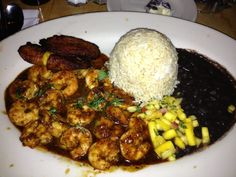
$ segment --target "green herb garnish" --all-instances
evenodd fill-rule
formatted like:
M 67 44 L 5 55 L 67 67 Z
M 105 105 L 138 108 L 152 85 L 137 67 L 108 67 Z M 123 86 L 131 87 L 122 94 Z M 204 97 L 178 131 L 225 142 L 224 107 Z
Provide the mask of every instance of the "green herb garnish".
M 124 100 L 119 98 L 114 98 L 110 103 L 110 105 L 118 106 L 122 104 Z
M 87 131 L 87 129 L 83 127 L 79 124 L 75 125 L 75 128 L 80 130 L 82 133 L 86 133 Z
M 90 102 L 88 104 L 89 107 L 94 109 L 99 110 L 99 105 L 104 102 L 105 102 L 105 99 L 103 97 L 99 97 L 96 95 L 94 99 Z
M 45 85 L 41 88 L 35 93 L 35 96 L 41 97 L 45 92 L 53 87 L 53 85 L 52 84 L 49 84 Z
M 156 129 L 154 129 L 154 132 L 157 137 L 159 134 L 158 130 Z
M 181 121 L 179 123 L 180 128 L 186 129 L 187 128 L 185 124 Z
M 106 73 L 104 70 L 100 70 L 98 74 L 98 80 L 101 81 L 105 79 L 107 77 L 108 77 L 107 71 Z
M 51 107 L 49 111 L 50 115 L 54 116 L 57 112 L 57 109 L 53 107 L 52 108 Z
M 21 99 L 25 97 L 22 96 L 22 89 L 21 88 L 17 88 L 16 91 L 15 95 L 17 99 Z
M 78 109 L 83 107 L 83 103 L 82 100 L 77 100 L 77 101 L 74 105 L 77 109 L 78 107 Z

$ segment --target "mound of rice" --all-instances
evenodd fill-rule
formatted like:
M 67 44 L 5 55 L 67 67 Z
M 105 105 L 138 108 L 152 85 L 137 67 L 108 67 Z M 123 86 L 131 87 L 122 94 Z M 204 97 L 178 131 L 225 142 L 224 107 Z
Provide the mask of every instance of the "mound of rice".
M 150 29 L 139 28 L 130 31 L 120 38 L 120 39 L 116 44 L 111 53 L 110 58 L 108 65 L 109 71 L 109 77 L 111 81 L 116 86 L 122 89 L 128 93 L 134 96 L 135 101 L 145 103 L 153 99 L 157 99 L 159 100 L 163 98 L 163 96 L 172 94 L 177 83 L 177 78 L 178 66 L 177 62 L 178 58 L 177 53 L 175 48 L 169 39 L 163 34 L 154 30 Z

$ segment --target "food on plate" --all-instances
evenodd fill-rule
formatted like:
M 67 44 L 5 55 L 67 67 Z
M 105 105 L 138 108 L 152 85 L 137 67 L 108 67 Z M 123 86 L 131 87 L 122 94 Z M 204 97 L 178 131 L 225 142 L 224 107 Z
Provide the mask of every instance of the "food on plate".
M 45 50 L 55 53 L 61 56 L 68 57 L 73 57 L 82 59 L 87 60 L 95 59 L 95 58 L 99 57 L 100 53 L 100 51 L 97 45 L 79 38 L 71 37 L 72 36 L 59 35 L 55 35 L 46 39 L 41 39 L 39 43 L 42 45 Z
M 171 8 L 170 2 L 169 4 L 168 1 L 162 0 L 151 0 L 146 6 L 146 11 L 150 13 L 164 15 L 171 16 L 173 12 L 173 10 Z
M 116 86 L 133 95 L 137 102 L 147 102 L 153 99 L 157 99 L 159 100 L 163 98 L 163 96 L 172 94 L 177 83 L 178 63 L 177 65 L 178 59 L 177 53 L 175 48 L 169 39 L 163 34 L 151 29 L 144 29 L 140 28 L 140 29 L 131 30 L 119 39 L 111 53 L 109 61 L 109 77 L 112 83 Z
M 209 145 L 213 143 L 232 127 L 236 120 L 235 108 L 236 102 L 236 81 L 223 67 L 201 55 L 185 49 L 175 49 L 172 43 L 163 34 L 149 29 L 136 29 L 129 32 L 119 40 L 112 52 L 110 60 L 102 53 L 93 58 L 79 59 L 74 56 L 74 51 L 68 59 L 65 53 L 69 52 L 68 48 L 48 51 L 41 41 L 41 45 L 29 43 L 20 47 L 19 52 L 22 57 L 27 57 L 29 61 L 36 61 L 34 65 L 23 71 L 7 88 L 5 94 L 6 109 L 10 120 L 21 132 L 20 139 L 23 145 L 31 148 L 42 147 L 50 151 L 66 156 L 74 160 L 89 163 L 94 169 L 107 170 L 115 166 L 126 166 L 133 167 L 154 164 L 165 161 L 171 161 Z M 130 64 L 129 69 L 133 72 L 137 71 L 132 62 L 137 62 L 138 66 L 146 70 L 142 79 L 150 86 L 143 94 L 144 99 L 137 99 L 133 93 L 129 93 L 114 83 L 127 81 L 118 81 L 111 73 L 119 71 L 116 67 L 123 71 L 128 71 L 121 64 Z M 155 81 L 148 79 L 154 72 L 162 83 L 171 82 L 164 87 L 168 90 L 163 94 L 164 89 Z M 157 93 L 156 86 L 161 90 L 159 97 L 146 98 L 146 94 L 154 89 Z M 70 57 L 80 61 L 80 65 L 69 63 L 70 68 L 63 64 L 70 61 Z M 74 37 L 62 36 L 62 41 L 72 39 L 76 41 L 86 41 Z M 133 83 L 144 89 L 137 78 L 132 74 Z M 57 57 L 48 58 L 48 53 L 61 57 L 59 66 L 52 63 L 58 63 Z M 152 64 L 160 70 L 149 71 L 147 67 L 152 68 Z M 50 42 L 51 48 L 57 48 L 58 43 Z M 122 47 L 133 47 L 134 53 L 130 48 L 126 51 Z M 122 45 L 124 38 L 131 40 Z M 147 50 L 152 50 L 153 54 L 143 50 L 143 46 Z M 160 63 L 156 62 L 154 56 L 159 57 Z M 140 42 L 136 41 L 135 35 L 139 36 Z M 125 54 L 118 51 L 126 52 L 128 58 L 124 58 Z M 127 74 L 119 79 L 127 79 Z M 149 37 L 154 35 L 153 42 Z M 146 60 L 140 59 L 141 54 Z M 133 55 L 138 58 L 129 58 Z M 147 61 L 152 63 L 151 67 Z M 157 45 L 158 49 L 153 49 Z M 61 39 L 57 36 L 57 40 Z M 145 75 L 147 71 L 149 75 Z
M 48 69 L 59 70 L 70 70 L 82 68 L 87 68 L 91 66 L 91 64 L 95 59 L 101 61 L 103 64 L 103 60 L 107 60 L 106 56 L 101 53 L 98 47 L 94 44 L 90 42 L 77 38 L 69 36 L 61 35 L 55 35 L 46 39 L 41 39 L 40 42 L 41 45 L 35 44 L 28 42 L 20 47 L 18 51 L 21 57 L 26 61 L 33 64 L 40 65 L 46 65 Z M 99 62 L 94 62 L 98 64 L 99 66 Z
M 80 68 L 84 68 L 88 67 L 87 63 L 81 61 L 74 58 L 71 58 L 65 59 L 65 57 L 58 55 L 48 51 L 45 51 L 41 46 L 37 44 L 33 44 L 29 42 L 26 44 L 21 46 L 18 51 L 19 51 L 20 56 L 26 61 L 33 64 L 40 65 L 46 65 L 48 68 L 49 69 L 68 70 Z

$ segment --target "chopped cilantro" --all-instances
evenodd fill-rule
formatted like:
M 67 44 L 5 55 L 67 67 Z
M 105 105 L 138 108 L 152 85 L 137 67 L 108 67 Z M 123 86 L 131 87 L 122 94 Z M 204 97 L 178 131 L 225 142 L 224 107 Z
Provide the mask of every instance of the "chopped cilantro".
M 155 135 L 158 136 L 159 134 L 158 130 L 156 129 L 154 129 Z
M 15 95 L 17 99 L 21 99 L 25 97 L 22 96 L 22 89 L 21 88 L 17 88 L 16 91 Z
M 138 104 L 136 112 L 141 112 L 142 111 L 142 107 L 139 105 Z
M 179 123 L 180 128 L 186 129 L 187 128 L 185 124 L 181 121 Z
M 117 106 L 122 104 L 124 100 L 119 98 L 115 98 L 110 102 L 110 106 L 111 105 Z
M 105 101 L 106 100 L 102 97 L 98 97 L 97 94 L 91 102 L 89 102 L 88 106 L 91 108 L 99 110 L 97 109 L 99 109 L 99 105 Z
M 51 108 L 50 108 L 49 112 L 51 115 L 55 115 L 57 113 L 57 109 L 53 107 Z
M 40 97 L 41 96 L 48 90 L 52 88 L 54 86 L 52 84 L 48 84 L 46 85 L 45 85 L 36 92 L 35 95 L 36 96 Z
M 80 130 L 82 133 L 86 133 L 87 129 L 83 127 L 79 124 L 78 123 L 75 127 L 75 128 Z
M 83 107 L 83 103 L 82 100 L 77 100 L 77 101 L 74 106 L 77 108 L 82 108 Z
M 100 70 L 98 76 L 98 80 L 101 81 L 107 77 L 108 76 L 107 72 L 103 71 L 105 70 Z

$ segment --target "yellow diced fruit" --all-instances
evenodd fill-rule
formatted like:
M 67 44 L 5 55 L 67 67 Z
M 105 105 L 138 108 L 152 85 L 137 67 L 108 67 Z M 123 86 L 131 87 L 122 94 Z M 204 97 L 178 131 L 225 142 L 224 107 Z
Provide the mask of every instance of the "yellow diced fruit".
M 187 118 L 186 118 L 184 122 L 188 123 L 192 123 L 192 119 L 193 118 L 189 117 Z
M 137 106 L 129 106 L 127 109 L 128 111 L 132 113 L 133 112 L 137 111 Z
M 176 98 L 175 101 L 175 105 L 180 105 L 182 101 L 182 98 Z
M 177 110 L 177 115 L 180 120 L 183 121 L 186 119 L 186 114 L 181 110 Z
M 140 118 L 145 118 L 146 117 L 145 113 L 141 113 L 136 116 Z
M 195 136 L 194 133 L 192 125 L 190 123 L 186 123 L 187 128 L 185 129 L 185 133 L 187 140 L 189 146 L 195 146 L 196 144 Z
M 148 110 L 156 110 L 156 108 L 154 104 L 150 103 L 149 103 L 144 107 Z
M 174 97 L 170 96 L 166 97 L 165 101 L 166 99 L 166 101 L 169 105 L 174 103 L 176 100 Z
M 171 122 L 163 117 L 162 116 L 161 120 L 168 125 L 171 126 L 173 124 Z
M 175 130 L 173 129 L 171 129 L 166 131 L 161 135 L 167 140 L 169 140 L 177 136 L 177 134 Z
M 146 109 L 151 110 L 159 110 L 160 108 L 159 101 L 157 100 L 153 100 L 149 102 L 148 103 L 145 107 Z
M 183 144 L 188 145 L 187 137 L 185 136 L 181 136 L 180 139 L 185 143 Z
M 165 141 L 163 137 L 159 135 L 158 134 L 157 130 L 158 131 L 156 127 L 156 123 L 153 121 L 152 121 L 148 123 L 148 127 L 151 140 L 154 147 L 155 148 L 161 144 L 163 144 Z
M 170 141 L 166 141 L 166 142 L 162 144 L 156 148 L 155 149 L 155 153 L 156 151 L 157 155 L 163 159 L 165 159 L 171 156 L 175 153 L 176 150 L 172 142 Z
M 201 132 L 202 130 L 202 143 L 204 144 L 208 144 L 210 142 L 210 138 L 208 128 L 206 127 L 202 127 Z
M 186 136 L 182 133 L 185 133 L 185 130 L 184 132 L 177 130 L 177 134 L 180 139 L 182 140 L 185 145 L 189 144 L 187 143 L 187 139 Z M 183 128 L 183 130 L 184 130 L 184 129 Z
M 155 148 L 166 142 L 164 138 L 160 135 L 158 135 L 158 137 L 157 135 L 153 141 L 152 140 L 153 146 Z
M 154 110 L 146 110 L 145 113 L 148 117 L 149 116 L 153 114 Z
M 168 161 L 175 161 L 176 159 L 175 155 L 174 154 L 172 155 L 169 157 L 168 156 Z
M 187 118 L 190 118 L 192 121 L 197 119 L 198 118 L 194 115 L 192 115 Z
M 154 122 L 156 122 L 156 126 L 158 130 L 162 130 L 165 131 L 169 130 L 171 126 L 169 125 L 171 124 L 169 124 L 162 120 L 164 119 L 159 120 L 161 119 L 159 119 Z
M 156 111 L 151 111 L 146 115 L 147 119 L 152 120 L 153 119 L 157 119 L 161 117 L 162 115 L 162 113 L 158 111 L 154 110 Z
M 157 110 L 160 109 L 160 105 L 158 100 L 153 100 L 151 103 L 154 105 Z
M 148 128 L 150 137 L 152 142 L 155 141 L 156 136 L 158 136 L 158 131 L 156 127 L 156 123 L 154 121 L 150 121 L 148 124 Z
M 164 115 L 164 117 L 168 120 L 172 122 L 176 120 L 177 117 L 176 114 L 172 113 L 174 112 L 167 111 Z
M 196 141 L 196 146 L 199 147 L 202 142 L 202 140 L 201 139 L 196 137 L 195 139 Z
M 185 145 L 181 138 L 177 137 L 175 137 L 174 141 L 175 145 L 179 147 L 181 149 L 185 149 Z
M 193 120 L 192 123 L 193 127 L 198 127 L 199 125 L 198 121 L 197 120 Z
M 235 110 L 235 106 L 233 105 L 229 105 L 227 110 L 229 113 L 233 113 Z

